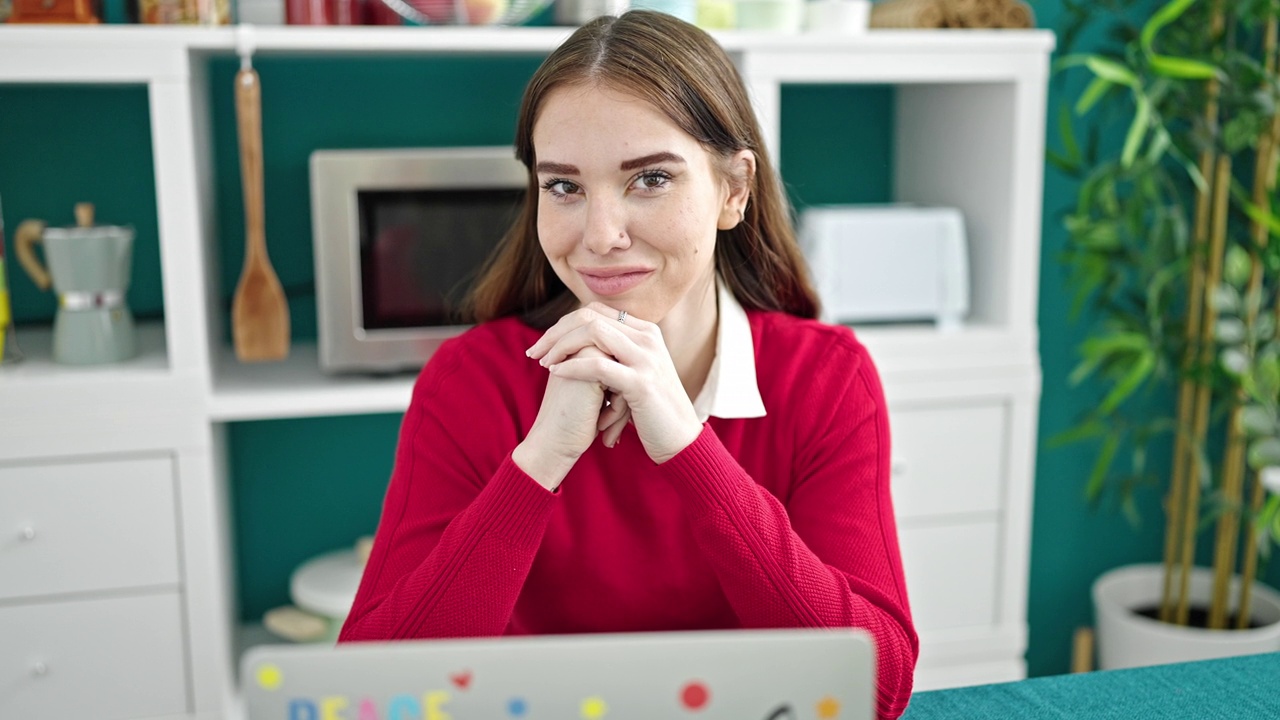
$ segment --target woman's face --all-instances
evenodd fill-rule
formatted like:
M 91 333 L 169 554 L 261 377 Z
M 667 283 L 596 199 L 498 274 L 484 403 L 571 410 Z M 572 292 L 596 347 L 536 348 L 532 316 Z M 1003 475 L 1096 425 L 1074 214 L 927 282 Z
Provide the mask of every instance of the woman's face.
M 688 298 L 687 308 L 702 307 L 701 301 L 713 294 L 714 252 L 717 228 L 732 228 L 740 218 L 737 195 L 713 165 L 713 156 L 650 103 L 600 85 L 572 85 L 555 88 L 545 99 L 532 131 L 539 187 L 537 224 L 541 247 L 558 276 L 583 304 L 598 301 L 649 321 L 660 322 Z

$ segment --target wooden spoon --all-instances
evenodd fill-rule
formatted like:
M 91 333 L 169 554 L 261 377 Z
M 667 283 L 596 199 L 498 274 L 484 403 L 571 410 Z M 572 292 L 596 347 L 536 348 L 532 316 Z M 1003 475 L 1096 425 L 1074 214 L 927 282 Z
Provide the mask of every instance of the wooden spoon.
M 261 132 L 261 91 L 258 73 L 246 66 L 237 72 L 235 95 L 246 224 L 246 243 L 245 260 L 232 303 L 232 329 L 236 356 L 242 362 L 272 361 L 287 358 L 290 342 L 290 322 L 288 308 L 282 287 L 267 254 L 264 229 L 263 152 Z

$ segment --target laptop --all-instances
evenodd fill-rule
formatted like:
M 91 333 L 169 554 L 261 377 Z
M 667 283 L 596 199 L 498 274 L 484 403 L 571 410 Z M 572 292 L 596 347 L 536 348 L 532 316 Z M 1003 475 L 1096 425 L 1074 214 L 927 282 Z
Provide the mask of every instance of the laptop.
M 873 719 L 875 655 L 871 638 L 860 630 L 750 630 L 539 636 L 320 645 L 273 645 L 253 647 L 241 660 L 241 684 L 247 720 L 657 720 L 667 718 L 743 720 L 869 720 Z

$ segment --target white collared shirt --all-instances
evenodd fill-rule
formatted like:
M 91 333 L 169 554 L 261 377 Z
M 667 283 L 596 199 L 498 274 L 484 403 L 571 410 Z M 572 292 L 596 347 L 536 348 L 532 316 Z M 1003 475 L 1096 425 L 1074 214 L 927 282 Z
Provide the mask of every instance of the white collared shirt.
M 718 314 L 716 352 L 706 380 L 693 405 L 700 421 L 704 422 L 712 416 L 724 419 L 764 417 L 766 412 L 757 383 L 752 332 L 746 313 L 727 286 L 716 276 Z

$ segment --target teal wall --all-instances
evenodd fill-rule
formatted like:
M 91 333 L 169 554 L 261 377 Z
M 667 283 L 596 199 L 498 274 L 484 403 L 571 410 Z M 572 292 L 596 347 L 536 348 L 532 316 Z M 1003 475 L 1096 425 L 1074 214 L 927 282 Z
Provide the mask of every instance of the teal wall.
M 273 260 L 289 295 L 295 338 L 315 337 L 315 316 L 307 171 L 307 154 L 317 148 L 510 143 L 520 90 L 538 59 L 517 57 L 500 59 L 366 60 L 264 59 L 256 64 L 263 81 L 267 236 Z M 287 600 L 287 573 L 311 555 L 345 545 L 374 528 L 391 465 L 399 416 L 373 416 L 234 423 L 229 428 L 237 568 L 243 616 L 250 619 Z M 155 193 L 145 88 L 136 87 L 0 86 L 0 189 L 9 244 L 19 219 L 36 216 L 69 225 L 73 201 L 92 200 L 102 222 L 134 224 L 139 237 L 129 302 L 140 317 L 162 317 Z M 1091 448 L 1039 448 L 1031 562 L 1029 669 L 1034 676 L 1066 671 L 1073 627 L 1091 622 L 1087 587 L 1099 572 L 1120 564 L 1159 557 L 1158 498 L 1143 496 L 1144 525 L 1134 529 L 1118 513 L 1087 508 L 1080 494 Z M 789 192 L 797 205 L 833 202 L 877 202 L 892 199 L 893 89 L 886 87 L 790 87 L 784 93 L 782 162 Z M 1074 185 L 1050 168 L 1046 172 L 1039 318 L 1044 381 L 1039 431 L 1042 440 L 1066 428 L 1095 399 L 1088 391 L 1074 391 L 1065 383 L 1082 330 L 1066 320 L 1068 295 L 1057 259 L 1065 237 L 1056 213 L 1072 201 Z M 217 220 L 223 303 L 226 312 L 243 256 L 243 226 L 231 90 L 235 64 L 229 59 L 215 62 L 211 73 Z M 47 325 L 54 309 L 52 298 L 36 292 L 12 261 L 12 244 L 5 247 L 16 315 L 22 323 Z M 1060 23 L 1060 4 L 1054 0 L 1035 4 L 1042 28 Z M 1061 88 L 1055 86 L 1049 104 L 1055 113 Z

